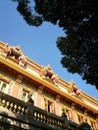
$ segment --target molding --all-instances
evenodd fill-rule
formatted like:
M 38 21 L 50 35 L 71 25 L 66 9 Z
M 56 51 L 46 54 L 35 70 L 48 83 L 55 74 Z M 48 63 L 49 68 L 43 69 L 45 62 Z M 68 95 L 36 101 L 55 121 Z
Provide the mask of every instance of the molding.
M 23 76 L 22 75 L 18 75 L 16 81 L 17 83 L 21 83 L 23 78 Z
M 18 72 L 19 72 L 20 75 L 25 76 L 33 80 L 34 80 L 34 81 L 39 83 L 39 85 L 44 86 L 51 90 L 52 91 L 56 92 L 58 96 L 59 93 L 59 95 L 65 97 L 63 98 L 68 98 L 66 99 L 74 103 L 84 107 L 85 108 L 92 111 L 93 112 L 97 114 L 98 114 L 98 111 L 90 106 L 85 104 L 84 102 L 77 98 L 66 93 L 62 91 L 56 86 L 53 84 L 52 84 L 49 82 L 43 79 L 39 76 L 34 75 L 26 71 L 27 70 L 23 68 L 19 66 L 19 65 L 8 59 L 6 59 L 0 56 L 0 63 L 4 64 L 5 65 Z
M 56 95 L 56 101 L 59 102 L 61 97 L 60 95 Z
M 38 91 L 38 93 L 42 94 L 43 88 L 42 86 L 39 86 Z

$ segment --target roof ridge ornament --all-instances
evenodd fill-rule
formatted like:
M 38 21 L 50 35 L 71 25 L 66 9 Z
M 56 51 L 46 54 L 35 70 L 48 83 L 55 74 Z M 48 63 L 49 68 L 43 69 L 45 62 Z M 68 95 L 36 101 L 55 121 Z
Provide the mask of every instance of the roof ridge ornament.
M 48 64 L 48 65 L 44 67 L 45 66 L 42 66 L 42 70 L 41 68 L 39 75 L 43 78 L 45 79 L 49 79 L 56 85 L 57 85 L 58 79 L 58 74 L 55 74 L 51 68 L 50 64 Z
M 11 57 L 16 60 L 19 65 L 23 67 L 26 67 L 27 62 L 27 58 L 26 57 L 22 52 L 20 46 L 10 46 L 7 44 L 5 44 L 2 51 L 2 54 L 6 59 L 8 56 Z

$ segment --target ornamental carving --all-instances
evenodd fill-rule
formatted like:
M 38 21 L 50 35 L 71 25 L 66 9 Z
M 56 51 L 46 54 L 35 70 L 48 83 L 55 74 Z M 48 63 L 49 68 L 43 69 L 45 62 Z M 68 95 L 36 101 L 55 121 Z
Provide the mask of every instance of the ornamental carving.
M 0 74 L 0 80 L 1 80 L 7 83 L 10 83 L 11 79 L 10 80 L 7 76 Z
M 20 46 L 8 46 L 8 44 L 5 44 L 5 45 L 2 50 L 2 55 L 6 58 L 9 56 L 16 60 L 18 61 L 16 62 L 18 62 L 20 66 L 25 67 L 27 63 L 27 59 L 26 56 L 24 56 L 20 48 Z
M 50 79 L 53 83 L 57 85 L 58 79 L 58 75 L 54 73 L 50 66 L 50 65 L 45 66 L 47 67 L 42 67 L 41 71 L 40 72 L 40 76 L 43 78 Z
M 17 59 L 22 55 L 22 53 L 19 46 L 9 46 L 8 49 L 7 55 L 5 56 L 14 56 L 16 60 Z
M 70 94 L 75 96 L 81 99 L 82 98 L 80 90 L 77 88 L 73 81 L 72 81 L 68 83 L 68 89 L 67 89 Z

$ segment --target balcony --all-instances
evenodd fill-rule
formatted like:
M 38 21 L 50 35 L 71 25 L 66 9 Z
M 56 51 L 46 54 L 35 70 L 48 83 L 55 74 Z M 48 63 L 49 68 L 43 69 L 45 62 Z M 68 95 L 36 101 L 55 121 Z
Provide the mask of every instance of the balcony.
M 67 119 L 60 117 L 54 114 L 48 112 L 44 110 L 34 106 L 33 104 L 24 102 L 21 100 L 20 100 L 8 95 L 1 92 L 0 93 L 0 130 L 33 130 L 66 130 L 77 130 L 78 125 L 72 122 L 67 120 Z

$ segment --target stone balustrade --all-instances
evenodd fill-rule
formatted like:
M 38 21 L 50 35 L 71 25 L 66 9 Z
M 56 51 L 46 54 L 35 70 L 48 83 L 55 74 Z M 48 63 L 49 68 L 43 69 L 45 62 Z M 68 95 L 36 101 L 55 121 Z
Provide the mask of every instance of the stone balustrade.
M 51 113 L 48 113 L 47 111 L 40 109 L 36 107 L 34 107 L 34 119 L 39 121 L 40 119 L 41 122 L 46 124 L 54 128 L 55 127 L 59 128 L 63 128 L 63 119 Z
M 9 111 L 19 114 L 25 114 L 27 111 L 27 104 L 24 102 L 20 100 L 8 95 L 1 92 L 0 93 L 0 106 L 1 106 L 8 109 Z
M 38 124 L 38 127 L 43 127 L 43 129 L 40 130 L 43 130 L 47 128 L 47 130 L 75 130 L 77 129 L 77 125 L 76 124 L 71 122 L 66 119 L 65 121 L 65 119 L 58 116 L 54 114 L 48 112 L 33 105 L 34 104 L 24 102 L 24 101 L 17 99 L 9 95 L 5 94 L 1 92 L 0 93 L 0 107 L 7 109 L 8 111 L 14 113 L 12 114 L 17 115 L 12 119 L 14 120 L 18 120 L 22 119 L 20 120 L 26 123 L 24 124 L 28 124 L 28 123 L 32 124 L 32 126 L 36 124 L 36 127 Z M 11 118 L 13 117 L 8 117 Z M 29 128 L 27 129 L 29 130 Z M 18 119 L 15 119 L 16 118 Z

